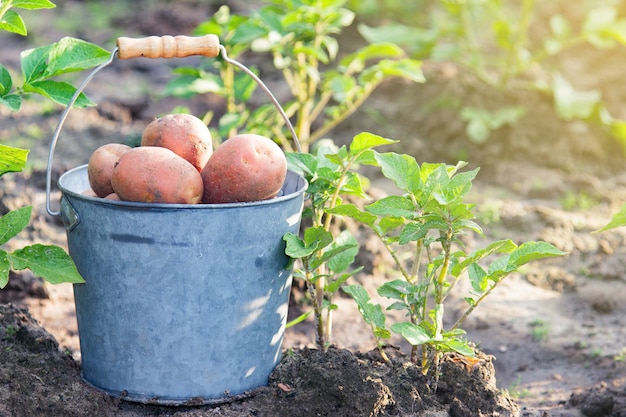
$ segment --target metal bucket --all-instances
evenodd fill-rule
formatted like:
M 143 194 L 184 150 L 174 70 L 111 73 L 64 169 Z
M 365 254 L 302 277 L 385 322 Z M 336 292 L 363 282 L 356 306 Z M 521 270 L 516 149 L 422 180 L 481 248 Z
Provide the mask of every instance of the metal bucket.
M 75 300 L 81 350 L 83 379 L 111 395 L 138 402 L 180 405 L 220 402 L 268 383 L 268 377 L 280 360 L 291 285 L 291 275 L 282 237 L 287 232 L 298 233 L 306 181 L 295 173 L 289 172 L 280 196 L 267 201 L 208 205 L 149 204 L 113 201 L 81 195 L 89 186 L 86 166 L 81 166 L 64 173 L 57 182 L 62 192 L 61 216 L 66 226 L 69 252 L 86 283 L 74 285 Z
M 298 151 L 300 146 L 292 125 L 277 100 L 257 76 L 242 64 L 229 58 L 214 34 L 200 38 L 176 37 L 152 37 L 136 40 L 121 38 L 108 61 L 96 68 L 80 85 L 62 115 L 51 142 L 46 181 L 46 207 L 49 215 L 61 217 L 66 227 L 69 252 L 86 283 L 74 285 L 75 300 L 84 380 L 111 395 L 136 402 L 175 405 L 218 403 L 246 396 L 250 390 L 267 384 L 269 376 L 281 358 L 291 284 L 290 259 L 285 255 L 284 233 L 298 233 L 307 183 L 304 178 L 289 171 L 279 196 L 265 201 L 222 204 L 150 204 L 108 200 L 80 194 L 90 188 L 86 164 L 62 174 L 58 182 L 62 197 L 60 211 L 51 209 L 51 170 L 54 151 L 64 121 L 78 96 L 94 75 L 115 60 L 143 56 L 151 58 L 181 57 L 196 54 L 215 57 L 220 53 L 225 61 L 242 69 L 262 87 L 283 117 Z

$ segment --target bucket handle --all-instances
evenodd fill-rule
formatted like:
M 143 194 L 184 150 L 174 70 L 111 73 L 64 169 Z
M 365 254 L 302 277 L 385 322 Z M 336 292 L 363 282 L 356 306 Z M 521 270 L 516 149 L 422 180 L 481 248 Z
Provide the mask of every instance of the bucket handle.
M 61 115 L 51 141 L 46 172 L 46 209 L 50 216 L 60 216 L 62 212 L 51 209 L 51 188 L 52 164 L 54 153 L 62 127 L 71 109 L 86 86 L 100 70 L 111 64 L 116 57 L 121 60 L 140 57 L 153 58 L 181 58 L 196 55 L 212 58 L 221 55 L 224 61 L 239 68 L 254 80 L 268 96 L 284 120 L 291 134 L 297 151 L 301 153 L 301 146 L 294 128 L 288 116 L 274 95 L 261 79 L 242 63 L 228 57 L 225 47 L 221 45 L 217 35 L 211 34 L 199 37 L 181 36 L 151 36 L 143 38 L 135 38 L 121 37 L 117 39 L 117 44 L 107 61 L 96 67 L 82 82 L 78 87 Z

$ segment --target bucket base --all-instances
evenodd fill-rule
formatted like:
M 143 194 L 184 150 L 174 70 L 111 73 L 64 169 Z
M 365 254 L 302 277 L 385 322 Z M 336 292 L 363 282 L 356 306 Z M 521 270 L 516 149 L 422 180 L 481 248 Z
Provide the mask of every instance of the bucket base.
M 180 398 L 181 399 L 159 397 L 157 396 L 149 397 L 134 393 L 130 393 L 126 391 L 109 390 L 97 386 L 88 381 L 81 372 L 81 379 L 89 386 L 114 398 L 129 402 L 148 405 L 169 406 L 190 406 L 219 405 L 247 399 L 252 397 L 265 386 L 259 387 L 253 390 L 247 391 L 237 395 L 232 395 L 225 392 L 223 397 L 210 398 L 202 397 Z

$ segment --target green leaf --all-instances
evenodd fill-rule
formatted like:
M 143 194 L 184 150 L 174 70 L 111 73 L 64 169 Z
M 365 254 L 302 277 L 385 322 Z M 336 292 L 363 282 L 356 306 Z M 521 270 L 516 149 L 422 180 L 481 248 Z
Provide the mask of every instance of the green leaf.
M 370 213 L 381 216 L 385 216 L 402 217 L 412 219 L 416 217 L 415 207 L 412 201 L 405 197 L 392 195 L 380 199 L 364 207 Z
M 602 31 L 607 27 L 611 26 L 616 20 L 617 16 L 617 9 L 607 5 L 594 8 L 588 12 L 583 23 L 582 30 L 583 34 L 588 34 Z
M 2 97 L 0 97 L 0 103 L 8 108 L 12 111 L 19 111 L 21 104 L 22 100 L 20 95 L 15 94 L 9 94 Z
M 489 266 L 488 271 L 489 279 L 493 280 L 494 282 L 498 282 L 500 278 L 507 275 L 515 270 L 515 268 L 510 266 L 508 261 L 511 254 L 507 254 L 498 258 L 492 262 Z
M 340 190 L 342 194 L 354 195 L 362 198 L 366 198 L 367 196 L 364 190 L 363 181 L 367 181 L 367 178 L 361 176 L 356 173 L 352 172 L 347 172 Z
M 84 280 L 78 272 L 74 263 L 69 255 L 61 248 L 57 246 L 37 244 L 31 246 L 27 246 L 7 255 L 14 269 L 19 270 L 28 268 L 32 271 L 34 275 L 40 277 L 53 284 L 64 283 L 84 283 Z
M 333 294 L 351 277 L 363 270 L 363 266 L 355 269 L 342 274 L 338 277 L 334 278 L 328 285 L 326 285 L 325 291 L 331 294 Z
M 242 102 L 248 102 L 252 96 L 258 85 L 255 80 L 251 78 L 248 74 L 241 73 L 236 75 L 234 83 L 233 88 L 234 95 L 236 100 Z M 253 72 L 258 73 L 258 70 Z
M 596 231 L 593 233 L 601 232 L 624 226 L 626 225 L 626 204 L 624 204 L 618 213 L 615 214 L 607 225 Z
M 386 323 L 386 317 L 380 304 L 373 304 L 365 288 L 358 284 L 343 286 L 342 290 L 351 295 L 357 304 L 360 313 L 367 324 L 373 324 L 378 329 L 385 329 Z M 380 334 L 385 334 L 384 332 Z
M 33 81 L 32 83 L 24 86 L 25 91 L 36 93 L 48 98 L 62 105 L 67 106 L 76 91 L 76 87 L 66 82 L 50 80 Z M 92 101 L 87 98 L 82 92 L 77 99 L 74 105 L 79 108 L 82 108 L 95 105 Z
M 516 269 L 529 262 L 549 257 L 553 257 L 566 255 L 567 253 L 560 250 L 551 244 L 544 242 L 538 242 L 530 241 L 522 244 L 511 253 L 508 261 L 508 265 Z
M 0 245 L 1 245 L 7 242 L 25 228 L 29 224 L 32 212 L 32 206 L 27 206 L 9 212 L 0 218 Z
M 435 194 L 440 204 L 447 205 L 460 199 L 468 193 L 471 189 L 473 181 L 478 173 L 479 167 L 471 171 L 456 174 L 442 185 L 440 191 Z
M 340 66 L 345 68 L 349 71 L 354 72 L 360 72 L 364 68 L 367 61 L 373 59 L 396 57 L 404 56 L 404 51 L 397 45 L 390 43 L 373 43 L 365 46 L 353 53 L 343 58 L 340 63 Z
M 163 95 L 168 96 L 172 96 L 180 98 L 190 98 L 198 94 L 215 93 L 221 93 L 223 87 L 218 75 L 212 74 L 200 77 L 196 75 L 187 75 L 185 74 L 175 78 L 166 84 L 164 88 Z
M 414 193 L 421 187 L 420 168 L 415 158 L 409 155 L 390 152 L 390 153 L 375 154 L 375 156 L 382 170 L 383 175 L 394 182 L 397 187 L 410 193 Z
M 53 44 L 50 50 L 46 69 L 43 77 L 48 78 L 71 72 L 80 71 L 95 67 L 107 61 L 110 57 L 111 53 L 95 44 L 78 39 L 69 37 L 66 37 Z
M 0 30 L 3 30 L 25 36 L 27 35 L 27 30 L 23 20 L 19 14 L 11 10 L 7 10 L 4 15 L 0 21 Z
M 286 329 L 294 326 L 300 323 L 305 321 L 313 312 L 313 310 L 310 310 L 300 315 L 294 319 L 288 322 L 287 322 L 285 327 Z
M 292 233 L 286 233 L 283 237 L 283 239 L 286 243 L 286 247 L 285 252 L 289 257 L 294 258 L 303 258 L 309 256 L 318 248 L 314 247 L 307 247 L 304 241 L 296 235 Z
M 288 162 L 289 168 L 300 174 L 304 175 L 306 179 L 310 182 L 310 180 L 317 170 L 318 161 L 314 156 L 308 153 L 292 152 L 286 152 L 285 155 Z
M 391 299 L 395 300 L 404 301 L 409 295 L 418 292 L 418 287 L 410 283 L 405 280 L 398 280 L 400 279 L 386 282 L 377 288 L 377 292 L 380 296 Z
M 0 144 L 0 176 L 8 172 L 19 172 L 25 167 L 29 150 L 17 148 L 12 147 Z
M 376 222 L 377 216 L 373 214 L 360 210 L 356 205 L 352 204 L 342 204 L 330 209 L 325 210 L 329 213 L 341 216 L 346 216 L 354 219 L 361 223 L 371 226 Z
M 559 14 L 556 14 L 551 16 L 549 21 L 551 30 L 553 35 L 558 39 L 566 39 L 571 36 L 571 26 L 568 20 L 564 16 Z
M 0 289 L 2 289 L 8 284 L 9 278 L 10 268 L 10 263 L 8 259 L 8 255 L 6 251 L 0 249 Z
M 11 7 L 16 8 L 28 9 L 32 10 L 37 9 L 45 9 L 54 8 L 57 6 L 49 0 L 11 0 Z
M 394 229 L 401 227 L 405 224 L 405 219 L 402 217 L 394 217 L 388 216 L 390 217 L 383 217 L 379 222 L 377 226 L 382 233 L 386 233 Z
M 418 83 L 422 83 L 426 81 L 426 79 L 422 71 L 422 63 L 419 61 L 411 59 L 403 59 L 401 60 L 383 60 L 379 62 L 377 66 L 383 73 L 386 77 L 401 77 Z
M 449 228 L 446 222 L 442 220 L 434 219 L 435 220 L 430 220 L 422 224 L 415 222 L 410 223 L 405 226 L 401 232 L 399 240 L 399 244 L 403 245 L 412 241 L 416 241 L 426 237 L 426 236 L 430 230 L 436 230 L 445 231 Z
M 330 246 L 331 250 L 339 250 L 327 263 L 329 270 L 335 273 L 340 273 L 348 269 L 348 268 L 354 261 L 359 249 L 359 244 L 355 237 L 348 231 L 344 230 L 335 238 L 333 243 Z
M 22 73 L 26 85 L 32 82 L 42 79 L 47 65 L 48 57 L 50 51 L 53 45 L 47 45 L 40 47 L 23 51 L 20 56 Z
M 367 149 L 371 149 L 379 146 L 393 144 L 399 142 L 396 140 L 388 139 L 381 136 L 366 132 L 361 132 L 354 137 L 352 142 L 349 147 L 349 151 L 350 155 L 357 155 L 361 153 Z
M 314 58 L 323 64 L 327 64 L 329 61 L 329 57 L 323 48 L 301 45 L 293 48 L 292 52 L 295 54 L 302 54 L 307 55 Z
M 469 264 L 468 272 L 468 276 L 473 288 L 476 292 L 480 294 L 484 293 L 487 289 L 488 285 L 488 277 L 486 271 L 476 263 Z
M 475 352 L 473 348 L 468 344 L 468 342 L 462 339 L 458 339 L 454 338 L 456 339 L 451 339 L 447 340 L 441 344 L 450 350 L 458 353 L 466 357 L 470 357 L 470 358 L 475 356 Z
M 410 26 L 392 22 L 387 22 L 379 27 L 371 27 L 364 24 L 359 24 L 357 28 L 360 34 L 370 43 L 379 42 L 388 42 L 400 45 L 409 48 L 428 47 L 436 42 L 437 38 L 436 30 L 428 30 L 417 27 L 413 25 Z
M 416 346 L 422 345 L 433 341 L 425 329 L 415 324 L 408 322 L 403 322 L 399 323 L 395 323 L 391 326 L 391 330 L 402 335 L 411 345 Z
M 283 237 L 283 239 L 286 243 L 286 248 L 285 253 L 292 258 L 304 258 L 310 256 L 316 251 L 329 245 L 333 241 L 333 237 L 331 233 L 326 231 L 323 227 L 310 227 L 305 230 L 304 239 L 301 239 L 296 235 L 292 233 L 286 233 Z
M 71 72 L 80 71 L 94 67 L 103 63 L 110 58 L 110 52 L 94 44 L 79 39 L 66 37 L 55 43 L 22 52 L 21 56 L 22 70 L 24 77 L 25 83 L 29 84 L 63 74 Z
M 482 249 L 477 250 L 461 262 L 453 266 L 450 271 L 452 276 L 457 277 L 471 264 L 477 262 L 494 253 L 509 253 L 518 247 L 511 239 L 507 239 L 494 242 Z
M 558 74 L 554 76 L 553 85 L 554 102 L 558 115 L 565 120 L 570 121 L 574 119 L 585 119 L 590 117 L 600 102 L 601 98 L 601 94 L 599 90 L 593 90 L 582 92 L 576 91 L 570 83 L 564 78 Z
M 8 70 L 2 65 L 0 65 L 0 97 L 7 95 L 11 90 L 13 85 L 11 76 Z

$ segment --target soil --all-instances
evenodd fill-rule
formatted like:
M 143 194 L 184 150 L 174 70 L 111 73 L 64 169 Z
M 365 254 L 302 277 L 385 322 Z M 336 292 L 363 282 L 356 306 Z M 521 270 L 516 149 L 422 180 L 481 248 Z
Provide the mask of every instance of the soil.
M 507 279 L 467 320 L 464 327 L 481 352 L 481 362 L 473 368 L 455 356 L 445 359 L 437 389 L 407 360 L 407 344 L 395 338 L 385 350 L 394 359 L 390 365 L 382 363 L 373 341 L 352 300 L 337 296 L 332 348 L 325 355 L 314 348 L 313 324 L 308 321 L 287 330 L 283 347 L 286 353 L 267 384 L 244 399 L 218 405 L 174 407 L 138 404 L 108 397 L 87 385 L 80 377 L 80 352 L 71 285 L 46 285 L 27 271 L 12 274 L 9 286 L 0 292 L 0 416 L 378 416 L 626 416 L 626 229 L 593 234 L 626 202 L 626 173 L 623 150 L 597 125 L 558 119 L 549 97 L 537 92 L 502 93 L 483 86 L 470 74 L 453 65 L 427 62 L 424 68 L 428 82 L 419 86 L 396 81 L 381 86 L 362 108 L 330 135 L 338 142 L 347 143 L 352 136 L 365 130 L 401 141 L 393 150 L 414 155 L 420 162 L 457 162 L 460 158 L 481 169 L 471 195 L 486 236 L 467 236 L 467 249 L 482 247 L 492 240 L 511 237 L 514 241 L 545 240 L 568 252 L 568 256 L 535 263 Z M 201 96 L 187 101 L 160 98 L 154 86 L 163 86 L 175 65 L 193 65 L 194 57 L 182 61 L 142 60 L 120 61 L 98 74 L 86 91 L 99 106 L 70 112 L 53 162 L 53 181 L 66 170 L 86 162 L 90 153 L 103 143 L 136 141 L 150 118 L 184 104 L 198 115 L 211 109 L 219 113 L 221 101 Z M 35 208 L 31 226 L 3 248 L 10 250 L 36 242 L 66 246 L 64 226 L 45 211 L 45 173 L 50 139 L 61 111 L 30 100 L 18 114 L 0 107 L 0 141 L 30 149 L 29 170 L 0 178 L 0 214 L 30 204 Z M 29 18 L 40 45 L 70 34 L 110 47 L 113 37 L 187 33 L 215 10 L 201 2 L 140 2 L 141 19 L 127 12 L 113 17 L 111 26 L 69 30 L 42 24 L 62 16 L 80 16 L 89 21 L 95 12 L 84 3 L 70 0 L 57 8 Z M 613 116 L 626 118 L 622 106 L 626 88 L 620 81 L 626 51 L 580 48 L 565 56 L 559 64 L 580 89 L 600 89 Z M 517 124 L 496 130 L 484 145 L 469 141 L 454 103 L 496 109 L 506 103 L 524 104 L 528 112 Z M 376 286 L 391 276 L 389 262 L 373 237 L 363 232 L 358 262 L 366 268 L 356 278 L 374 295 Z M 20 38 L 3 35 L 0 62 L 16 69 L 20 51 L 32 46 Z M 460 290 L 448 307 L 449 321 L 459 315 L 464 305 Z M 304 310 L 301 293 L 294 289 L 290 318 Z M 383 196 L 392 190 L 382 178 L 373 180 L 372 192 Z M 345 45 L 354 44 L 354 33 L 345 34 Z M 248 3 L 232 2 L 235 11 L 244 9 Z M 59 191 L 52 191 L 52 202 L 59 201 Z

